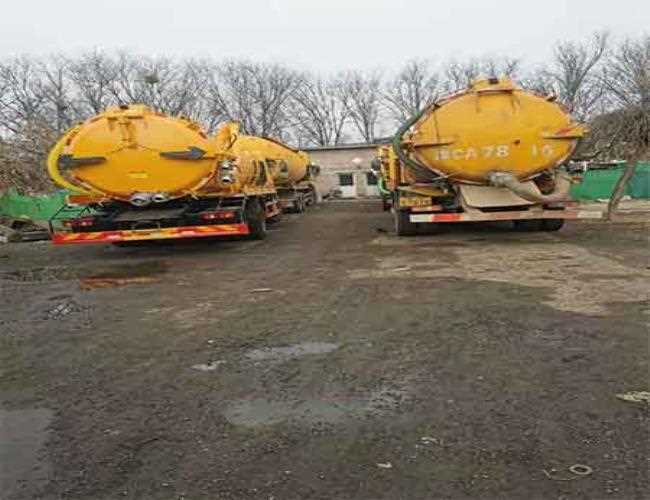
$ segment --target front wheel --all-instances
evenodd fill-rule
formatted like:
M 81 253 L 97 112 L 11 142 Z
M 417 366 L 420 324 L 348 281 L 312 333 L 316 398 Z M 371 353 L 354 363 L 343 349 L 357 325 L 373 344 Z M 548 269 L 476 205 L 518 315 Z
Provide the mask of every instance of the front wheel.
M 249 229 L 249 239 L 260 240 L 265 239 L 267 234 L 266 219 L 266 215 L 264 210 L 258 200 L 254 199 L 250 199 L 246 202 L 245 211 L 246 222 Z

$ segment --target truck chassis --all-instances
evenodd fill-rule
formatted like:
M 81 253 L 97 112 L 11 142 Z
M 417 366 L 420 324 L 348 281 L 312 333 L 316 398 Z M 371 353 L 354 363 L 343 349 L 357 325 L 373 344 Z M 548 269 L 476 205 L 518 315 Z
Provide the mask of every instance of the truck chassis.
M 278 188 L 278 194 L 282 210 L 286 212 L 301 213 L 305 211 L 307 207 L 316 204 L 316 193 L 314 189 L 311 185 L 300 185 L 290 188 Z
M 64 205 L 49 221 L 50 238 L 54 244 L 127 243 L 136 241 L 231 236 L 247 236 L 252 239 L 263 239 L 266 235 L 266 224 L 281 214 L 279 197 L 273 193 L 264 195 L 174 200 L 169 202 L 143 208 L 137 208 L 129 204 L 121 202 L 94 203 L 82 206 Z
M 445 205 L 430 197 L 409 195 L 405 198 L 399 190 L 394 192 L 390 203 L 396 233 L 401 236 L 409 236 L 417 234 L 419 228 L 427 227 L 431 228 L 440 223 L 507 221 L 512 221 L 516 230 L 525 231 L 556 231 L 560 229 L 566 219 L 602 219 L 602 211 L 586 210 L 580 209 L 577 202 L 569 201 L 544 205 L 538 204 L 532 204 L 525 206 L 506 206 L 486 208 L 479 208 L 471 206 L 464 200 L 463 196 L 456 197 L 454 203 Z

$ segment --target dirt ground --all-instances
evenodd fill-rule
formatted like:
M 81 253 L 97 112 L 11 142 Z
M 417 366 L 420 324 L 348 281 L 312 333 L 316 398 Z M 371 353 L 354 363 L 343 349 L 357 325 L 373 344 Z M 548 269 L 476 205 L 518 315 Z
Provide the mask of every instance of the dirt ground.
M 392 233 L 390 216 L 375 203 L 329 203 L 283 220 L 264 241 L 204 241 L 122 248 L 106 246 L 52 247 L 47 242 L 0 246 L 0 465 L 0 498 L 183 499 L 648 499 L 648 405 L 617 399 L 616 394 L 648 390 L 648 224 L 638 217 L 612 224 L 601 222 L 570 223 L 558 233 L 515 233 L 503 225 L 450 226 L 440 234 L 397 239 Z M 582 476 L 568 471 L 575 463 L 587 466 Z

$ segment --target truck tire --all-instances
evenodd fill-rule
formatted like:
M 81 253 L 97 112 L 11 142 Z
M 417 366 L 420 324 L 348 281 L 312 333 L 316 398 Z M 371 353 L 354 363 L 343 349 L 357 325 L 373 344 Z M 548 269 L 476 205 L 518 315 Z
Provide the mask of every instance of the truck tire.
M 563 227 L 565 220 L 563 219 L 546 219 L 542 221 L 542 230 L 550 232 L 553 231 L 559 231 Z
M 266 215 L 260 203 L 257 199 L 249 199 L 246 204 L 245 209 L 245 214 L 246 222 L 249 228 L 249 239 L 260 240 L 265 239 L 267 234 L 266 219 Z
M 294 209 L 296 213 L 303 213 L 305 210 L 305 202 L 303 197 L 300 193 L 296 198 L 295 202 L 294 203 Z
M 522 220 L 517 220 L 513 221 L 514 230 L 520 232 L 530 232 L 541 231 L 543 226 L 543 220 L 535 219 L 526 219 Z
M 393 211 L 394 219 L 395 231 L 398 236 L 412 236 L 417 234 L 417 226 L 410 221 L 410 213 L 407 211 L 394 208 Z

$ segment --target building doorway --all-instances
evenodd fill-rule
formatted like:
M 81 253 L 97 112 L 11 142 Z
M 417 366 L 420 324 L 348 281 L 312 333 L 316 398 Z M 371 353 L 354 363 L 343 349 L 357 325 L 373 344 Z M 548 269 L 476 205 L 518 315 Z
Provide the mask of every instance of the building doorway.
M 356 198 L 356 191 L 354 175 L 353 173 L 338 173 L 338 182 L 341 193 L 341 198 Z

